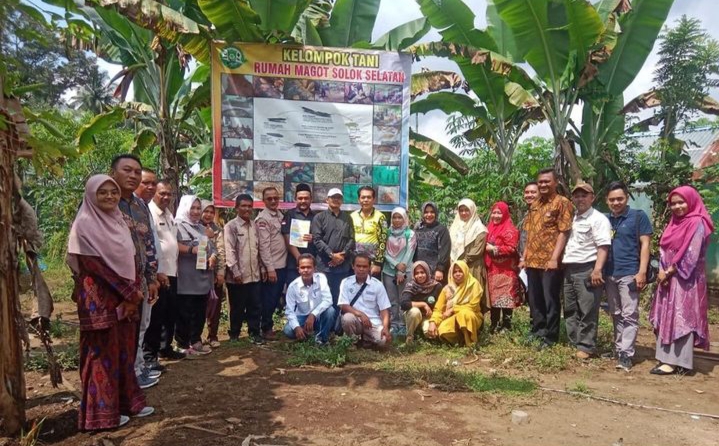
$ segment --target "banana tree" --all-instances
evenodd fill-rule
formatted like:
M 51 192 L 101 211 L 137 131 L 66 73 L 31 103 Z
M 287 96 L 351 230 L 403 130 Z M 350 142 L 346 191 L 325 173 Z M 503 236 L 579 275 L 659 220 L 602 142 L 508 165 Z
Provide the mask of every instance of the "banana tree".
M 533 122 L 532 112 L 537 106 L 537 102 L 529 91 L 533 86 L 531 79 L 508 58 L 499 53 L 500 47 L 505 48 L 509 45 L 507 39 L 492 30 L 479 30 L 474 27 L 475 16 L 467 5 L 460 0 L 438 2 L 431 0 L 418 0 L 420 8 L 432 26 L 438 29 L 443 41 L 418 45 L 411 48 L 416 59 L 425 55 L 446 57 L 457 63 L 464 78 L 468 90 L 477 100 L 456 91 L 448 92 L 442 83 L 432 82 L 432 88 L 425 91 L 438 91 L 421 100 L 412 103 L 412 113 L 424 113 L 434 110 L 441 110 L 448 114 L 455 113 L 462 117 L 453 120 L 453 130 L 462 134 L 458 137 L 463 145 L 484 144 L 495 151 L 504 172 L 509 170 L 513 153 L 520 136 Z M 425 73 L 428 79 L 442 79 L 447 77 L 442 73 Z
M 570 127 L 570 116 L 578 100 L 581 90 L 596 74 L 596 61 L 592 60 L 592 52 L 602 47 L 606 28 L 598 10 L 585 0 L 492 0 L 498 14 L 487 14 L 491 26 L 509 37 L 505 49 L 515 62 L 526 62 L 536 74 L 534 95 L 539 104 L 539 110 L 550 126 L 555 144 L 558 170 L 564 173 L 564 161 L 568 168 L 568 175 L 574 183 L 584 176 L 567 133 Z
M 584 87 L 580 96 L 584 103 L 581 129 L 574 126 L 581 148 L 580 161 L 584 174 L 596 184 L 604 184 L 609 177 L 621 177 L 618 166 L 620 158 L 617 144 L 624 131 L 625 121 L 624 114 L 631 103 L 624 107 L 623 92 L 633 81 L 644 64 L 665 21 L 674 0 L 635 0 L 630 4 L 617 0 L 605 0 L 596 5 L 600 16 L 605 22 L 605 32 L 601 46 L 593 51 L 593 60 L 599 62 L 597 76 Z M 647 98 L 650 104 L 652 98 Z

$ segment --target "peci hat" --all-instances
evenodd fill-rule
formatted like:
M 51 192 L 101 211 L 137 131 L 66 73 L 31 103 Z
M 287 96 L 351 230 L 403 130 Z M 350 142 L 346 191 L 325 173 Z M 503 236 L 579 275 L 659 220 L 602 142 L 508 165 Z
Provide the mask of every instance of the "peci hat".
M 327 197 L 331 197 L 337 195 L 339 195 L 343 197 L 343 192 L 338 188 L 332 188 L 328 191 L 327 196 Z
M 593 187 L 588 183 L 584 182 L 580 182 L 575 185 L 572 189 L 572 193 L 576 192 L 578 190 L 582 190 L 588 193 L 595 194 Z

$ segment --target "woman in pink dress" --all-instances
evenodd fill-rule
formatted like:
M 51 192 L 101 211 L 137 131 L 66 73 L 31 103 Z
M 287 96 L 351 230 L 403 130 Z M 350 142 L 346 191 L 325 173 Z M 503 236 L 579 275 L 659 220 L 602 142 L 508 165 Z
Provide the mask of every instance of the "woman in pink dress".
M 707 318 L 708 306 L 707 285 L 705 271 L 705 261 L 706 249 L 714 226 L 698 192 L 690 186 L 682 186 L 673 190 L 669 195 L 668 200 L 672 213 L 670 221 L 663 233 L 660 242 L 660 268 L 655 295 L 650 314 L 650 319 L 657 337 L 655 358 L 660 362 L 649 372 L 658 375 L 685 374 L 693 369 L 693 347 L 699 347 L 708 350 L 710 345 Z

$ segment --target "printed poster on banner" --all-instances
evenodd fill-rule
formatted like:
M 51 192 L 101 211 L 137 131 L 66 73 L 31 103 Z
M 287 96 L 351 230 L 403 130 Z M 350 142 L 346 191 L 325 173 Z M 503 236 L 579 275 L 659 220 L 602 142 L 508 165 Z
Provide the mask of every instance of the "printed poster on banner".
M 327 192 L 332 188 L 343 189 L 345 208 L 358 208 L 357 192 L 362 185 L 372 185 L 377 192 L 377 208 L 384 211 L 407 205 L 409 150 L 409 121 L 411 58 L 408 54 L 371 50 L 262 44 L 256 43 L 226 45 L 217 41 L 212 47 L 212 105 L 214 150 L 213 187 L 214 203 L 219 206 L 233 207 L 235 197 L 240 194 L 252 195 L 257 207 L 262 207 L 262 190 L 274 186 L 283 196 L 282 208 L 294 208 L 294 191 L 297 184 L 306 183 L 312 187 L 314 208 L 324 208 Z

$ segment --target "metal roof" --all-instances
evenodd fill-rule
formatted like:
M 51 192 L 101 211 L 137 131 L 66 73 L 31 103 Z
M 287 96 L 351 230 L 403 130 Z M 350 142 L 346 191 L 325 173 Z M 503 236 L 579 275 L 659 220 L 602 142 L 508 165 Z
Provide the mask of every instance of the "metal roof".
M 700 163 L 705 153 L 712 148 L 712 144 L 719 141 L 719 127 L 715 126 L 704 126 L 706 127 L 687 128 L 675 131 L 675 134 L 678 139 L 685 141 L 685 150 L 690 157 L 693 166 L 696 168 L 700 167 Z M 646 151 L 659 138 L 660 132 L 643 132 L 626 135 L 630 138 L 634 140 L 641 146 L 640 151 Z

